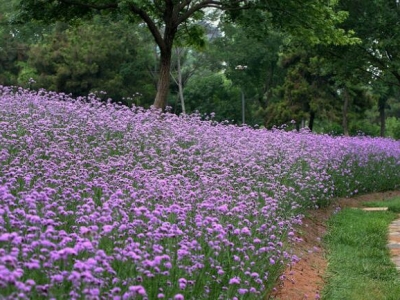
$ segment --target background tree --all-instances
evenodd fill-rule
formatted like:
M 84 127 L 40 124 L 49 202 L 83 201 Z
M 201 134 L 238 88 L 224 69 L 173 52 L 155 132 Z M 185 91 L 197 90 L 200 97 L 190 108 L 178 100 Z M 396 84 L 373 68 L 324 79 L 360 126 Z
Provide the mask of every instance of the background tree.
M 0 30 L 0 85 L 17 85 L 17 80 L 20 69 L 18 63 L 26 61 L 27 57 L 27 53 L 28 47 L 26 44 L 18 42 L 12 35 L 11 33 L 6 30 Z
M 159 108 L 165 108 L 170 82 L 170 69 L 173 45 L 178 32 L 192 35 L 193 23 L 203 18 L 208 8 L 217 9 L 228 12 L 231 20 L 239 19 L 242 10 L 251 10 L 257 13 L 250 18 L 244 18 L 246 23 L 253 22 L 259 25 L 260 20 L 270 22 L 271 20 L 286 29 L 298 35 L 303 35 L 314 43 L 335 43 L 340 44 L 349 42 L 349 38 L 343 30 L 338 30 L 335 26 L 345 18 L 345 14 L 334 10 L 333 0 L 327 3 L 316 0 L 303 0 L 299 1 L 289 0 L 274 0 L 270 1 L 260 0 L 255 1 L 239 0 L 232 1 L 218 0 L 184 0 L 178 1 L 166 0 L 148 1 L 150 0 L 132 1 L 104 0 L 100 1 L 88 0 L 83 1 L 59 0 L 38 1 L 34 0 L 22 0 L 20 4 L 20 18 L 29 21 L 33 19 L 46 20 L 69 20 L 84 16 L 91 16 L 101 11 L 119 14 L 131 20 L 137 18 L 146 24 L 159 48 L 160 52 L 160 64 L 158 85 L 154 105 Z M 271 14 L 273 18 L 266 18 Z
M 227 79 L 223 73 L 216 73 L 205 70 L 204 71 L 193 76 L 192 80 L 188 84 L 185 90 L 187 107 L 189 112 L 198 112 L 209 115 L 213 113 L 216 121 L 226 121 L 239 124 L 241 120 L 241 114 L 240 89 L 234 86 L 231 81 Z
M 353 83 L 356 77 L 358 84 L 369 86 L 374 90 L 375 98 L 379 100 L 376 103 L 380 116 L 380 135 L 385 136 L 385 112 L 388 108 L 387 101 L 393 88 L 398 89 L 400 85 L 400 49 L 398 46 L 400 43 L 400 3 L 396 0 L 371 0 L 363 1 L 343 0 L 339 2 L 339 8 L 349 12 L 349 17 L 343 22 L 343 28 L 354 30 L 361 42 L 357 45 L 339 46 L 330 47 L 325 49 L 325 56 L 330 62 L 335 70 L 340 73 L 343 81 L 347 80 L 343 74 L 358 74 L 353 77 Z
M 219 65 L 215 64 L 220 70 L 223 70 L 227 78 L 237 87 L 243 91 L 246 99 L 246 120 L 249 120 L 248 124 L 255 123 L 252 119 L 257 118 L 257 123 L 259 123 L 264 111 L 267 107 L 273 96 L 272 92 L 283 80 L 285 73 L 283 69 L 278 66 L 279 52 L 285 34 L 270 30 L 267 35 L 262 38 L 251 34 L 242 26 L 226 23 L 221 24 L 224 35 L 214 41 L 213 48 L 214 58 L 218 58 Z M 236 66 L 246 66 L 245 70 L 239 70 Z
M 18 24 L 14 22 L 15 14 L 19 0 L 1 1 L 0 4 L 0 84 L 7 85 L 16 85 L 20 84 L 26 86 L 28 82 L 19 82 L 18 78 L 21 71 L 21 67 L 25 64 L 28 58 L 28 51 L 31 43 L 39 41 L 44 33 L 48 31 L 51 27 L 47 26 L 43 26 L 34 22 L 23 24 Z
M 282 83 L 279 87 L 275 88 L 274 92 L 278 95 L 277 100 L 271 102 L 266 111 L 265 116 L 265 125 L 269 127 L 279 124 L 283 124 L 295 121 L 298 128 L 308 120 L 308 126 L 312 131 L 315 116 L 319 107 L 314 103 L 321 98 L 325 88 L 327 79 L 320 76 L 315 68 L 315 64 L 312 64 L 313 56 L 299 45 L 286 52 L 285 54 L 281 53 L 279 64 L 280 67 L 286 70 L 286 74 Z M 325 103 L 330 99 L 324 99 Z M 328 102 L 325 107 L 329 107 Z
M 172 106 L 173 113 L 188 112 L 215 113 L 218 120 L 230 120 L 241 125 L 241 91 L 245 96 L 245 118 L 248 125 L 264 123 L 268 127 L 296 120 L 297 127 L 308 125 L 318 132 L 330 132 L 356 134 L 359 130 L 372 135 L 385 134 L 395 137 L 400 117 L 398 66 L 398 6 L 396 0 L 387 1 L 379 0 L 355 1 L 343 0 L 334 7 L 327 2 L 315 6 L 316 0 L 284 1 L 269 1 L 257 0 L 250 3 L 258 6 L 245 9 L 241 0 L 238 5 L 234 10 L 234 1 L 229 1 L 230 7 L 217 7 L 227 11 L 202 8 L 178 27 L 174 38 L 169 77 L 176 79 L 170 82 L 166 105 Z M 80 95 L 95 91 L 105 90 L 109 93 L 103 97 L 144 106 L 153 105 L 160 75 L 161 50 L 145 21 L 130 10 L 132 3 L 147 13 L 164 39 L 165 21 L 159 13 L 169 5 L 187 4 L 186 8 L 199 3 L 203 0 L 181 1 L 135 1 L 131 0 L 61 1 L 11 0 L 0 4 L 0 84 L 29 86 L 28 81 L 32 76 L 37 82 L 32 88 L 44 88 Z M 342 38 L 354 29 L 360 38 L 358 44 L 352 44 L 356 39 Z M 245 64 L 248 68 L 241 72 L 234 68 Z M 334 27 L 338 21 L 343 21 L 341 31 Z M 202 43 L 206 45 L 200 51 L 195 46 Z M 218 19 L 208 20 L 210 15 L 218 15 Z M 348 10 L 349 17 L 345 20 L 344 10 Z M 37 19 L 46 20 L 49 26 Z M 136 98 L 136 91 L 143 96 Z M 343 45 L 343 40 L 351 43 Z M 181 16 L 184 10 L 175 15 Z M 17 22 L 24 19 L 29 22 Z
M 184 95 L 184 88 L 191 77 L 195 74 L 197 70 L 201 68 L 201 53 L 205 50 L 209 40 L 213 40 L 215 33 L 219 31 L 212 23 L 215 19 L 215 14 L 210 13 L 207 17 L 191 27 L 191 34 L 186 34 L 178 37 L 174 44 L 171 71 L 171 76 L 178 89 L 177 94 L 178 95 L 177 99 L 180 104 L 181 112 L 186 114 Z M 174 113 L 178 113 L 177 105 L 175 105 Z
M 122 21 L 116 22 L 106 21 L 96 18 L 92 22 L 69 28 L 67 24 L 59 22 L 52 33 L 46 36 L 42 42 L 32 45 L 29 53 L 29 59 L 24 67 L 34 72 L 31 77 L 36 78 L 37 86 L 56 91 L 70 93 L 76 96 L 86 95 L 90 92 L 99 91 L 107 91 L 107 96 L 126 103 L 133 102 L 137 105 L 145 105 L 150 103 L 155 89 L 151 83 L 151 77 L 146 67 L 152 64 L 152 57 L 149 51 L 149 47 L 141 42 L 138 32 L 122 30 L 127 25 Z

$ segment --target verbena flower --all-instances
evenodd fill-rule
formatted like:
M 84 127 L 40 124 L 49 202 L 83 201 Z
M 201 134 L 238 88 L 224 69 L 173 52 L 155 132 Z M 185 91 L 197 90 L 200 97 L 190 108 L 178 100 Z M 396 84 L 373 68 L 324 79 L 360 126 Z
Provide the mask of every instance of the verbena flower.
M 303 131 L 299 133 L 276 130 L 258 130 L 203 120 L 199 114 L 181 116 L 99 102 L 94 94 L 72 100 L 68 95 L 41 90 L 35 91 L 0 86 L 0 288 L 14 286 L 14 291 L 4 297 L 29 299 L 35 292 L 42 297 L 96 298 L 101 297 L 120 299 L 185 296 L 217 298 L 248 297 L 256 300 L 264 293 L 267 281 L 275 277 L 279 264 L 299 261 L 282 242 L 287 235 L 292 243 L 298 242 L 294 226 L 301 223 L 302 216 L 299 212 L 305 208 L 314 208 L 333 197 L 397 187 L 400 180 L 400 142 L 388 139 L 361 137 L 332 137 Z M 375 178 L 373 186 L 366 178 Z

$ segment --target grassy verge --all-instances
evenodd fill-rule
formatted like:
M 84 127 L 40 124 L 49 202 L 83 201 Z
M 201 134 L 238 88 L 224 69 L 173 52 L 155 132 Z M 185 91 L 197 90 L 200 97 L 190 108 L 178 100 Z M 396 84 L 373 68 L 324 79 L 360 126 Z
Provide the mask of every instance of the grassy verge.
M 369 202 L 364 203 L 362 204 L 366 207 L 388 207 L 388 210 L 396 213 L 400 213 L 400 197 L 390 199 L 381 201 Z
M 395 213 L 388 211 L 364 212 L 366 211 L 352 209 L 345 209 L 340 212 L 331 218 L 328 224 L 328 233 L 325 238 L 328 252 L 328 258 L 329 264 L 327 274 L 327 283 L 324 290 L 322 299 L 375 300 L 383 299 L 387 300 L 389 299 L 398 300 L 400 293 L 400 277 L 394 265 L 391 261 L 387 245 L 387 234 L 388 226 L 397 216 Z

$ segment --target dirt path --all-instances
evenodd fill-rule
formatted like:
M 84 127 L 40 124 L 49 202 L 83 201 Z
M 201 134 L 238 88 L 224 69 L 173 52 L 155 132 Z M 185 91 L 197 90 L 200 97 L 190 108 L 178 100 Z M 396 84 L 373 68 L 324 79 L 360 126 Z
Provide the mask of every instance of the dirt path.
M 310 211 L 307 217 L 303 221 L 303 225 L 298 228 L 298 235 L 303 241 L 294 246 L 294 253 L 301 259 L 298 263 L 285 271 L 269 299 L 292 300 L 318 299 L 324 285 L 324 276 L 327 266 L 327 262 L 321 239 L 324 235 L 326 231 L 326 222 L 333 213 L 340 208 L 349 207 L 360 207 L 362 202 L 371 201 L 377 201 L 389 199 L 400 195 L 400 191 L 391 191 L 393 192 L 376 193 L 349 198 L 344 198 L 338 199 L 329 207 L 317 210 Z

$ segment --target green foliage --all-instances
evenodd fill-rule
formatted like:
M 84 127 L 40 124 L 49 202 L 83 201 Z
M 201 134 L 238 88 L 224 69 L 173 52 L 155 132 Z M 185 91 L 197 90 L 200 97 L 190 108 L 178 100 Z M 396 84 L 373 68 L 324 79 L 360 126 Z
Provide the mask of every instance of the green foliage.
M 16 64 L 19 68 L 19 71 L 16 83 L 17 85 L 28 88 L 32 86 L 33 82 L 30 81 L 33 80 L 33 78 L 37 78 L 38 76 L 36 69 L 30 65 L 27 61 L 21 61 Z
M 60 21 L 68 21 L 74 19 L 93 16 L 93 11 L 88 6 L 81 7 L 70 5 L 61 1 L 52 0 L 48 1 L 19 1 L 17 16 L 17 19 L 24 22 L 29 22 L 32 20 L 38 20 L 47 22 Z M 91 1 L 86 1 L 88 5 Z M 105 2 L 100 0 L 99 2 Z M 115 4 L 117 3 L 113 1 Z
M 19 71 L 18 63 L 26 60 L 26 53 L 27 49 L 26 45 L 20 43 L 13 38 L 10 34 L 5 31 L 0 31 L 0 85 L 14 85 L 17 83 L 17 79 Z
M 84 17 L 91 17 L 100 11 L 107 13 L 114 13 L 131 18 L 140 17 L 147 23 L 146 18 L 150 18 L 154 24 L 160 25 L 166 21 L 172 4 L 173 11 L 176 17 L 181 18 L 176 25 L 189 24 L 203 19 L 205 14 L 205 8 L 213 7 L 227 12 L 226 20 L 240 22 L 250 27 L 268 28 L 271 23 L 277 28 L 281 28 L 295 36 L 314 44 L 347 44 L 357 43 L 358 39 L 354 37 L 351 30 L 346 30 L 336 27 L 347 18 L 347 12 L 336 9 L 337 1 L 322 2 L 317 0 L 305 0 L 299 1 L 287 0 L 283 1 L 277 0 L 270 1 L 260 0 L 250 2 L 246 1 L 192 1 L 171 3 L 145 0 L 137 1 L 98 0 L 78 1 L 58 1 L 54 0 L 46 1 L 25 0 L 19 2 L 19 19 L 27 21 L 34 19 L 47 21 L 62 20 L 71 20 Z
M 253 124 L 263 124 L 264 110 L 274 98 L 273 91 L 283 80 L 286 71 L 277 65 L 279 58 L 278 53 L 285 35 L 278 32 L 271 31 L 268 36 L 261 39 L 245 28 L 241 26 L 228 23 L 222 23 L 220 27 L 224 34 L 218 37 L 212 41 L 207 54 L 207 58 L 211 69 L 215 71 L 223 71 L 226 76 L 232 83 L 235 88 L 243 90 L 246 98 L 246 110 L 248 114 L 246 123 Z M 244 69 L 237 69 L 239 65 L 248 67 Z
M 293 120 L 298 124 L 307 121 L 307 125 L 312 129 L 315 117 L 333 122 L 338 121 L 337 115 L 340 113 L 340 107 L 338 95 L 333 84 L 332 75 L 324 72 L 323 63 L 316 52 L 310 47 L 303 48 L 300 44 L 297 48 L 293 46 L 285 46 L 285 52 L 280 54 L 280 67 L 286 69 L 286 75 L 282 84 L 273 91 L 278 95 L 277 100 L 271 102 L 266 111 L 265 118 L 265 125 L 269 127 L 287 123 Z
M 18 64 L 26 61 L 27 57 L 27 52 L 29 47 L 26 42 L 22 41 L 20 37 L 24 33 L 27 26 L 22 28 L 20 26 L 16 27 L 11 25 L 12 18 L 12 14 L 14 10 L 15 1 L 5 1 L 0 4 L 0 85 L 16 85 L 18 74 L 20 69 Z
M 241 119 L 241 106 L 240 89 L 232 87 L 232 83 L 222 74 L 203 74 L 192 77 L 193 78 L 188 84 L 185 90 L 185 95 L 188 112 L 193 112 L 197 111 L 208 114 L 215 113 L 217 121 L 224 121 L 228 115 L 229 117 L 229 122 L 233 120 L 239 123 Z
M 393 86 L 393 91 L 394 89 L 392 96 L 387 99 L 387 116 L 390 117 L 394 117 L 398 119 L 400 119 L 400 100 L 399 102 L 400 96 L 400 89 L 399 89 L 395 86 Z
M 373 136 L 379 136 L 379 133 L 380 129 L 378 124 L 374 123 L 367 119 L 361 118 L 356 118 L 351 124 L 349 130 L 351 135 L 366 134 L 364 135 Z
M 205 35 L 205 31 L 204 27 L 199 24 L 188 24 L 190 25 L 184 27 L 184 30 L 182 30 L 182 34 L 177 36 L 177 38 L 175 42 L 175 46 L 178 47 L 186 47 L 191 46 L 198 49 L 203 49 L 206 45 Z
M 395 139 L 400 139 L 400 119 L 393 117 L 388 117 L 386 121 L 387 136 L 391 137 Z
M 336 122 L 333 122 L 326 119 L 317 119 L 315 123 L 313 131 L 317 133 L 326 133 L 333 136 L 339 136 L 343 135 L 343 129 L 342 125 Z
M 394 99 L 393 94 L 398 100 L 398 85 L 400 81 L 400 51 L 398 45 L 400 41 L 400 31 L 397 25 L 400 15 L 400 10 L 396 1 L 373 0 L 363 1 L 344 0 L 339 2 L 338 9 L 349 11 L 349 16 L 343 23 L 344 28 L 354 30 L 360 39 L 361 43 L 355 46 L 342 46 L 324 49 L 324 55 L 331 65 L 330 69 L 335 71 L 338 81 L 342 83 L 350 82 L 351 84 L 364 85 L 370 86 L 372 95 L 376 98 L 378 107 L 380 111 L 382 120 L 384 112 L 389 109 L 388 104 L 389 98 Z M 381 120 L 381 131 L 385 128 Z M 377 123 L 379 118 L 373 121 Z
M 347 16 L 345 12 L 334 10 L 334 0 L 327 3 L 317 0 L 289 0 L 283 1 L 279 0 L 267 1 L 263 0 L 249 1 L 245 0 L 235 1 L 216 0 L 212 1 L 205 0 L 191 1 L 154 1 L 144 0 L 138 1 L 96 0 L 81 1 L 55 0 L 44 1 L 28 0 L 20 0 L 19 5 L 19 19 L 28 22 L 32 20 L 39 20 L 47 22 L 56 20 L 69 21 L 75 21 L 81 18 L 91 18 L 95 15 L 101 13 L 109 13 L 131 21 L 139 19 L 146 24 L 160 49 L 160 69 L 157 93 L 154 104 L 158 108 L 165 108 L 170 79 L 169 77 L 172 52 L 172 48 L 177 39 L 183 41 L 193 45 L 203 45 L 202 29 L 196 24 L 205 17 L 207 7 L 229 12 L 226 20 L 242 22 L 247 28 L 269 28 L 270 24 L 312 44 L 331 44 L 342 45 L 358 43 L 358 39 L 353 37 L 351 30 L 347 31 L 337 27 Z M 252 29 L 253 33 L 258 31 Z
M 299 40 L 311 45 L 347 45 L 356 44 L 360 42 L 358 38 L 354 35 L 354 31 L 343 29 L 341 24 L 348 16 L 348 12 L 336 8 L 338 1 L 317 1 L 313 0 L 293 1 L 279 1 L 281 0 L 267 1 L 261 0 L 253 5 L 262 9 L 243 11 L 240 16 L 237 12 L 233 12 L 236 16 L 232 19 L 237 19 L 247 27 L 250 27 L 252 31 L 262 31 L 265 35 L 265 29 L 272 27 L 289 34 L 292 40 Z
M 122 30 L 127 25 L 123 22 L 104 22 L 96 21 L 75 27 L 67 27 L 59 26 L 50 34 L 45 36 L 43 41 L 32 46 L 29 53 L 30 57 L 23 73 L 36 73 L 38 77 L 33 77 L 37 82 L 35 87 L 43 87 L 47 89 L 62 92 L 71 93 L 76 96 L 86 95 L 90 92 L 99 91 L 106 91 L 108 97 L 121 101 L 123 97 L 130 97 L 134 94 L 140 93 L 144 102 L 139 104 L 150 104 L 154 89 L 151 83 L 151 77 L 145 66 L 150 65 L 152 60 L 147 47 L 142 43 L 138 33 Z

